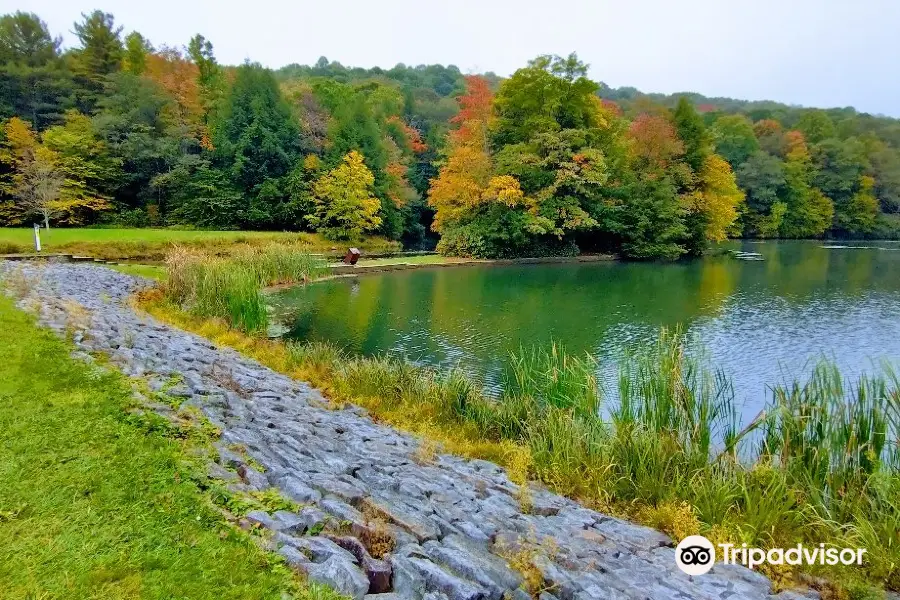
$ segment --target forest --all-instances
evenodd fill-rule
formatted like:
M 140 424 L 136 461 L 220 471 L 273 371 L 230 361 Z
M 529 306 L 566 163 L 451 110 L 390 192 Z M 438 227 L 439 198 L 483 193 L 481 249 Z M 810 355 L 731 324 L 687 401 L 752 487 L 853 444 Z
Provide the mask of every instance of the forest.
M 322 57 L 312 66 L 292 64 L 274 71 L 250 62 L 234 67 L 217 62 L 212 42 L 197 34 L 183 47 L 156 46 L 135 30 L 127 33 L 111 14 L 94 10 L 72 26 L 79 44 L 66 50 L 38 15 L 18 11 L 0 19 L 0 225 L 175 227 L 319 232 L 333 240 L 354 240 L 371 233 L 402 242 L 406 248 L 433 248 L 445 254 L 488 258 L 611 252 L 636 260 L 701 255 L 711 243 L 730 238 L 900 238 L 900 121 L 847 108 L 820 109 L 683 94 L 644 94 L 633 88 L 613 88 L 589 78 L 588 67 L 575 56 L 539 56 L 505 79 L 492 73 L 465 75 L 455 66 L 399 64 L 390 69 L 345 67 Z

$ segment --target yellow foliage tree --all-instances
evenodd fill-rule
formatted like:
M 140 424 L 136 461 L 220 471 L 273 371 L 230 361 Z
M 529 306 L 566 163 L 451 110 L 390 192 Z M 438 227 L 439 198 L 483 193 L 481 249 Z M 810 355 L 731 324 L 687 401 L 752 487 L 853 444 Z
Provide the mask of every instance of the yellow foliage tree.
M 315 207 L 315 213 L 306 217 L 311 225 L 330 239 L 353 239 L 359 237 L 362 233 L 376 229 L 382 221 L 378 214 L 381 206 L 379 200 L 372 193 L 374 177 L 370 170 L 365 166 L 363 157 L 358 151 L 352 151 L 343 158 L 342 163 L 316 181 L 313 187 Z
M 3 141 L 0 147 L 0 163 L 3 167 L 3 172 L 0 176 L 0 224 L 7 225 L 20 225 L 26 216 L 17 200 L 27 165 L 33 161 L 35 151 L 39 144 L 37 137 L 29 123 L 17 117 L 12 117 L 2 125 Z
M 95 135 L 89 117 L 73 110 L 66 113 L 64 124 L 48 128 L 42 136 L 42 144 L 57 155 L 56 164 L 65 177 L 57 207 L 58 218 L 63 224 L 74 225 L 83 224 L 92 220 L 98 212 L 113 208 L 107 196 L 99 191 L 98 188 L 115 180 L 119 172 L 119 162 L 109 156 L 108 149 L 105 143 Z
M 706 223 L 705 235 L 708 240 L 718 242 L 727 238 L 729 230 L 737 219 L 738 209 L 745 199 L 745 193 L 738 188 L 734 174 L 729 164 L 717 154 L 711 154 L 705 160 L 699 176 L 700 184 L 699 190 L 692 193 L 687 198 L 690 210 L 704 214 Z
M 441 232 L 445 226 L 457 220 L 470 209 L 481 203 L 491 178 L 492 166 L 490 158 L 481 145 L 477 143 L 460 145 L 452 150 L 440 172 L 438 177 L 432 180 L 429 195 L 429 204 L 436 210 L 432 228 L 435 232 Z

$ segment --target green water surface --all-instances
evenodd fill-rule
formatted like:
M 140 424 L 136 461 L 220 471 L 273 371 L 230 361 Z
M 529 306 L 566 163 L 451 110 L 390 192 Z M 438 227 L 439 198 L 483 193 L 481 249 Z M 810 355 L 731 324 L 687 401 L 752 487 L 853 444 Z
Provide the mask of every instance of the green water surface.
M 805 376 L 813 362 L 823 356 L 834 359 L 847 375 L 873 370 L 873 361 L 900 359 L 900 245 L 891 242 L 847 243 L 850 247 L 828 242 L 738 242 L 728 247 L 760 254 L 763 260 L 740 260 L 727 254 L 674 264 L 621 262 L 508 266 L 474 266 L 394 272 L 327 281 L 280 292 L 271 297 L 277 320 L 287 327 L 286 338 L 331 341 L 357 353 L 399 352 L 416 361 L 437 366 L 458 365 L 495 383 L 510 352 L 526 346 L 562 343 L 570 352 L 589 352 L 600 359 L 601 376 L 610 383 L 617 358 L 629 348 L 654 341 L 660 327 L 682 327 L 690 337 L 705 346 L 709 359 L 732 378 L 738 400 L 744 404 L 745 415 L 760 409 L 768 386 L 794 376 Z

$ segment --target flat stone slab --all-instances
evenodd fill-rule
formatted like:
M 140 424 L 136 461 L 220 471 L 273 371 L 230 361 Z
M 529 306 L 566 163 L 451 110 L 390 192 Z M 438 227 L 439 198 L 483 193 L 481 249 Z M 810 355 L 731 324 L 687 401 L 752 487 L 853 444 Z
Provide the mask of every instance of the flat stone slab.
M 528 598 L 521 575 L 510 569 L 501 546 L 528 547 L 543 578 L 545 600 L 618 599 L 787 600 L 787 592 L 773 597 L 769 580 L 742 567 L 717 567 L 705 576 L 689 577 L 676 568 L 671 540 L 661 533 L 587 509 L 572 500 L 541 490 L 531 495 L 539 498 L 538 511 L 521 511 L 517 487 L 496 464 L 439 454 L 430 465 L 414 460 L 419 443 L 414 437 L 373 422 L 358 406 L 329 410 L 319 390 L 273 371 L 229 349 L 215 347 L 209 341 L 136 312 L 126 300 L 151 281 L 87 263 L 0 263 L 0 277 L 14 269 L 32 283 L 32 292 L 19 305 L 37 307 L 40 323 L 64 335 L 75 324 L 82 329 L 74 337 L 79 356 L 101 351 L 125 374 L 142 377 L 154 389 L 175 389 L 174 398 L 198 409 L 223 432 L 218 446 L 221 466 L 240 474 L 235 489 L 275 488 L 304 505 L 297 513 L 253 513 L 247 517 L 255 526 L 273 530 L 275 547 L 293 567 L 356 598 L 388 591 L 390 600 Z M 327 522 L 366 545 L 378 531 L 392 535 L 395 548 L 375 563 L 357 550 L 358 557 L 325 537 L 313 536 Z M 89 316 L 68 314 L 75 302 L 86 309 Z M 388 570 L 391 574 L 389 591 L 384 588 Z

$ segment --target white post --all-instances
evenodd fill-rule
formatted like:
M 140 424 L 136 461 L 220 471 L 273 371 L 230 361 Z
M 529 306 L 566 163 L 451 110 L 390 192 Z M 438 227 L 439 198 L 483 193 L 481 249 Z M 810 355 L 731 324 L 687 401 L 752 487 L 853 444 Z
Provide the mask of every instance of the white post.
M 36 252 L 41 252 L 41 247 L 40 234 L 39 232 L 40 228 L 40 224 L 35 223 L 34 226 L 34 244 Z

